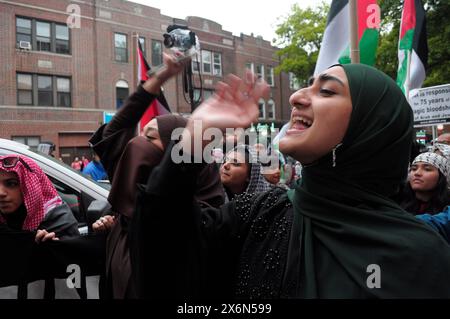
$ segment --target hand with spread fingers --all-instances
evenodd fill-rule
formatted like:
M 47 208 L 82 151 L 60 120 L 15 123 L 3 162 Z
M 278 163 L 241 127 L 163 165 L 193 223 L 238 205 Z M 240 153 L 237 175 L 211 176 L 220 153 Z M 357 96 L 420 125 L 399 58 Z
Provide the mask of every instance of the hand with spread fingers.
M 193 141 L 194 137 L 194 133 L 202 133 L 209 128 L 217 128 L 224 132 L 228 128 L 247 128 L 253 123 L 257 121 L 259 114 L 258 104 L 261 98 L 267 98 L 269 93 L 269 87 L 265 81 L 258 81 L 253 73 L 247 71 L 245 80 L 231 74 L 227 76 L 225 82 L 220 82 L 217 84 L 215 94 L 210 98 L 201 104 L 194 112 L 189 120 L 185 130 L 183 133 L 182 141 Z M 194 125 L 197 126 L 201 123 L 201 130 L 194 130 Z

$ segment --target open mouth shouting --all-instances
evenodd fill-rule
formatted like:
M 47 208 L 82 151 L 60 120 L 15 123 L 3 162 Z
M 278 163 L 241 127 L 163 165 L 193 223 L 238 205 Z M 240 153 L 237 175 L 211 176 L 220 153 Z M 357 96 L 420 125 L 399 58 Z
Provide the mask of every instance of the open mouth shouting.
M 300 133 L 311 127 L 311 126 L 313 122 L 312 120 L 304 116 L 297 116 L 297 115 L 292 118 L 292 123 L 290 128 L 287 132 L 287 134 L 293 134 Z

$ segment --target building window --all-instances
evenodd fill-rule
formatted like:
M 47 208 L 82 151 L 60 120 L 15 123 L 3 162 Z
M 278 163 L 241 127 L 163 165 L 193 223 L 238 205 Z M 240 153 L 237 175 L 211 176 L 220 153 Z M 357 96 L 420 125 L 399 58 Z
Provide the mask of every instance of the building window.
M 201 102 L 206 100 L 211 97 L 214 93 L 214 90 L 202 89 L 200 92 L 200 89 L 194 89 L 194 101 L 199 101 Z M 200 98 L 200 94 L 201 96 L 201 100 L 199 100 Z
M 250 62 L 247 62 L 245 67 L 253 73 L 254 73 L 254 64 Z
M 260 99 L 258 103 L 259 113 L 259 117 L 260 119 L 264 119 L 266 118 L 265 105 L 265 101 L 262 99 Z
M 213 75 L 217 76 L 221 76 L 222 74 L 221 53 L 213 53 Z
M 32 33 L 31 20 L 29 19 L 21 18 L 17 17 L 16 20 L 16 45 L 18 49 L 20 41 L 24 41 L 30 43 L 31 45 L 32 41 Z
M 57 106 L 66 107 L 70 107 L 71 105 L 71 93 L 70 80 L 69 78 L 57 77 L 56 80 L 57 86 Z
M 152 58 L 151 56 L 152 62 L 152 66 L 158 66 L 162 64 L 162 42 L 157 40 L 152 40 Z
M 146 50 L 145 41 L 145 37 L 139 37 L 139 41 L 141 46 L 142 52 L 144 57 L 146 58 Z
M 274 68 L 270 66 L 268 66 L 267 69 L 266 80 L 269 86 L 274 86 Z
M 200 61 L 198 60 L 198 56 L 196 53 L 195 58 L 193 58 L 191 62 L 192 64 L 192 71 L 195 72 L 199 73 L 200 72 L 199 69 Z
M 127 36 L 124 34 L 119 33 L 115 33 L 114 35 L 115 51 L 115 61 L 120 62 L 126 62 L 128 61 L 127 50 Z
M 48 75 L 27 74 L 23 73 L 17 73 L 17 105 L 34 105 L 33 101 L 37 101 L 36 105 L 43 106 L 54 106 L 71 107 L 71 79 L 67 77 L 63 77 Z
M 69 39 L 69 30 L 67 26 L 63 25 L 56 24 L 55 27 L 55 47 L 56 53 L 65 54 L 69 54 L 70 52 Z
M 212 74 L 211 73 L 211 52 L 206 50 L 202 50 L 201 52 L 202 66 L 202 73 Z
M 33 103 L 33 94 L 32 75 L 30 74 L 17 74 L 17 101 L 18 105 L 32 105 Z
M 70 54 L 70 35 L 68 25 L 21 17 L 16 17 L 16 42 L 17 48 L 20 48 L 20 42 L 22 41 L 30 43 L 31 47 L 38 51 L 53 52 L 63 54 Z
M 46 51 L 50 52 L 51 50 L 51 40 L 50 33 L 51 35 L 50 28 L 51 27 L 50 23 L 37 21 L 36 24 L 36 38 L 37 50 L 40 51 Z
M 122 106 L 124 102 L 127 98 L 129 94 L 129 89 L 128 84 L 127 82 L 123 80 L 119 80 L 116 84 L 116 108 L 118 109 Z
M 271 99 L 267 101 L 267 113 L 268 119 L 275 119 L 275 104 L 273 100 Z
M 264 65 L 260 64 L 257 64 L 256 67 L 256 75 L 258 79 L 264 79 Z
M 300 88 L 300 84 L 298 79 L 297 78 L 294 74 L 295 73 L 290 72 L 289 75 L 289 86 L 291 90 L 298 90 Z
M 40 136 L 12 136 L 11 139 L 12 140 L 29 146 L 31 150 L 36 151 L 37 151 L 38 147 L 38 146 L 40 143 Z
M 52 106 L 53 104 L 53 90 L 52 77 L 50 76 L 44 76 L 38 75 L 38 105 L 41 106 Z

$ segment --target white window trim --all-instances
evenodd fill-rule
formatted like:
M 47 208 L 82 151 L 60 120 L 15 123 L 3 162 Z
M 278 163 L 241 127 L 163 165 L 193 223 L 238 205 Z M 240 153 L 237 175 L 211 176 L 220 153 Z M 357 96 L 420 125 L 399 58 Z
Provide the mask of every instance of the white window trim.
M 298 90 L 300 89 L 300 85 L 298 80 L 294 74 L 295 73 L 289 72 L 289 88 L 292 90 Z
M 274 119 L 276 118 L 275 111 L 275 103 L 273 99 L 271 99 L 267 101 L 267 107 L 272 109 L 271 110 L 271 111 L 273 115 L 272 117 L 269 117 L 269 119 Z M 270 113 L 269 111 L 268 113 Z
M 212 74 L 215 76 L 222 76 L 222 63 L 221 54 L 222 53 L 214 52 L 212 54 L 212 65 L 213 63 L 212 70 Z M 219 65 L 219 72 L 218 74 L 214 74 L 215 66 Z M 218 56 L 219 58 L 219 63 L 216 63 L 215 60 L 215 56 Z
M 212 74 L 213 70 L 212 71 L 213 65 L 212 56 L 212 52 L 208 50 L 202 50 L 201 59 L 201 65 L 202 73 L 205 74 Z M 210 59 L 209 64 L 208 62 L 204 62 L 203 59 L 204 53 L 206 53 L 208 54 Z M 210 72 L 205 72 L 204 65 L 205 67 L 205 63 L 210 65 Z
M 271 83 L 269 84 L 272 88 L 273 87 L 275 86 L 274 79 L 274 68 L 271 66 L 267 66 L 268 72 L 268 77 L 272 78 L 271 79 Z
M 259 119 L 266 119 L 266 109 L 265 111 L 266 104 L 264 100 L 265 99 L 260 99 L 258 103 L 258 108 L 259 110 L 259 105 L 262 104 L 262 118 L 259 113 Z

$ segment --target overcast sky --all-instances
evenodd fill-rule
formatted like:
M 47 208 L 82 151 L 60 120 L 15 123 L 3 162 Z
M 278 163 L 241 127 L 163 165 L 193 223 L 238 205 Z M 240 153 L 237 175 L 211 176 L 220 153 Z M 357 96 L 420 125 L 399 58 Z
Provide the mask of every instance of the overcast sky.
M 275 36 L 276 25 L 285 19 L 278 19 L 288 15 L 293 4 L 297 3 L 303 8 L 316 5 L 319 1 L 317 0 L 245 0 L 148 0 L 128 0 L 160 9 L 162 14 L 177 18 L 185 19 L 188 16 L 196 16 L 208 19 L 221 24 L 224 30 L 232 32 L 234 35 L 239 36 L 241 32 L 248 35 L 252 33 L 256 36 L 261 35 L 266 40 L 271 41 Z M 324 0 L 327 2 L 332 2 L 329 0 Z

